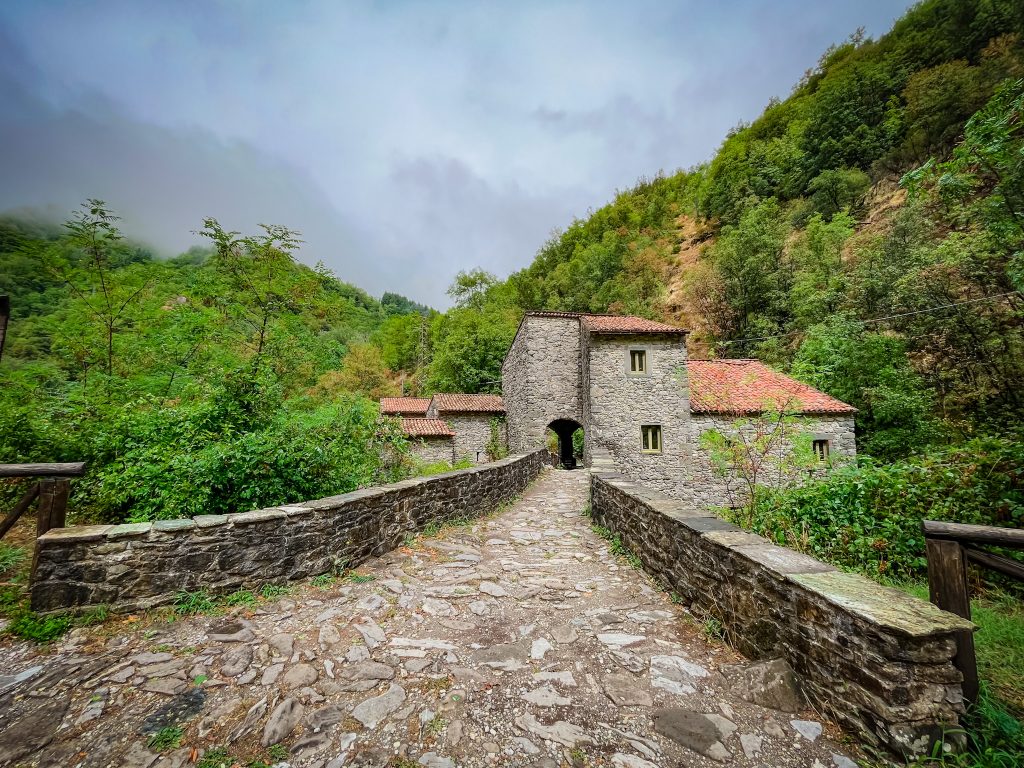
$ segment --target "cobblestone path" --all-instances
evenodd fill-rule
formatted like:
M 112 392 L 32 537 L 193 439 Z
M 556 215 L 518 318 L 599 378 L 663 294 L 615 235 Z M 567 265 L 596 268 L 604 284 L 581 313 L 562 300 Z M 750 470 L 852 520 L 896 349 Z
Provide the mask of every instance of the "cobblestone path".
M 306 768 L 353 766 L 609 766 L 631 768 L 721 765 L 781 767 L 852 768 L 831 727 L 800 707 L 771 665 L 753 665 L 716 640 L 592 532 L 582 512 L 587 502 L 587 473 L 547 470 L 516 504 L 491 517 L 418 539 L 340 580 L 306 583 L 281 596 L 253 601 L 242 593 L 233 607 L 169 621 L 169 610 L 76 630 L 61 643 L 44 651 L 21 643 L 0 647 L 0 765 L 162 768 L 277 765 Z

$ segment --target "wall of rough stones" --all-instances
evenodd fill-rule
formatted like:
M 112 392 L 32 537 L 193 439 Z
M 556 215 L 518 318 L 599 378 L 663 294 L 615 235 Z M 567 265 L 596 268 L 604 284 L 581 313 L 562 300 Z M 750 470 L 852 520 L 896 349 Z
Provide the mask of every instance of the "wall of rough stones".
M 473 413 L 459 414 L 445 413 L 440 416 L 448 423 L 456 434 L 455 441 L 455 460 L 459 461 L 467 457 L 475 463 L 488 463 L 487 446 L 491 438 L 491 421 L 495 418 L 499 418 L 499 438 L 506 445 L 508 438 L 506 424 L 502 414 L 490 413 Z
M 705 414 L 692 414 L 690 419 L 691 441 L 693 452 L 691 486 L 681 493 L 670 492 L 671 496 L 692 500 L 695 504 L 710 506 L 731 506 L 741 503 L 746 493 L 745 483 L 734 475 L 726 476 L 716 472 L 708 452 L 700 447 L 701 436 L 707 431 L 717 430 L 724 435 L 736 434 L 740 428 L 750 434 L 753 430 L 748 418 Z M 827 439 L 830 443 L 830 456 L 837 462 L 854 457 L 856 453 L 854 419 L 850 417 L 801 416 L 796 418 L 795 428 L 810 434 L 813 439 Z
M 353 567 L 371 557 L 381 555 L 400 545 L 407 535 L 435 522 L 488 512 L 521 493 L 549 461 L 547 450 L 537 450 L 478 467 L 390 484 L 308 502 L 228 515 L 212 515 L 136 524 L 83 526 L 55 529 L 37 539 L 36 564 L 31 586 L 31 607 L 39 612 L 102 605 L 118 610 L 137 610 L 171 602 L 177 592 L 203 589 L 216 594 L 314 576 L 339 567 Z
M 623 544 L 640 557 L 646 571 L 674 592 L 696 615 L 713 617 L 720 622 L 731 645 L 753 659 L 785 658 L 801 678 L 803 690 L 810 704 L 868 742 L 884 745 L 900 754 L 919 753 L 942 735 L 943 728 L 955 726 L 963 710 L 960 674 L 951 663 L 955 652 L 954 631 L 970 628 L 970 623 L 920 600 L 775 545 L 688 504 L 648 490 L 613 472 L 612 460 L 599 457 L 591 478 L 593 520 L 620 535 Z
M 582 423 L 580 352 L 580 323 L 578 317 L 553 317 L 525 315 L 502 368 L 502 392 L 508 417 L 509 447 L 513 452 L 531 450 L 545 444 L 547 426 L 556 419 L 570 419 Z
M 593 449 L 602 448 L 614 455 L 617 467 L 626 474 L 652 487 L 675 496 L 689 488 L 692 449 L 685 344 L 680 336 L 585 334 L 583 347 L 588 386 L 585 402 L 587 464 L 591 463 Z M 658 454 L 642 453 L 641 425 L 662 425 L 662 452 Z M 646 349 L 648 374 L 634 376 L 628 372 L 629 350 Z
M 442 436 L 430 436 L 430 437 L 409 438 L 409 448 L 411 453 L 424 463 L 431 464 L 442 462 L 455 463 L 455 438 Z

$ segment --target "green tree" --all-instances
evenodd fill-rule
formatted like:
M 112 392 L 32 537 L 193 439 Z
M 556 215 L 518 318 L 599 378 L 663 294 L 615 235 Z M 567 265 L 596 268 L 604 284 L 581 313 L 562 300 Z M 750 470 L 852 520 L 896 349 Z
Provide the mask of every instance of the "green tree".
M 293 253 L 301 242 L 297 233 L 281 225 L 261 225 L 262 235 L 241 236 L 238 232 L 224 230 L 215 218 L 205 218 L 201 234 L 213 243 L 215 254 L 211 261 L 212 266 L 223 279 L 230 292 L 222 304 L 222 311 L 231 319 L 239 322 L 251 347 L 251 368 L 256 372 L 264 363 L 264 357 L 278 320 L 296 312 L 318 289 L 317 277 L 310 271 L 297 268 Z
M 138 272 L 118 271 L 118 253 L 124 239 L 116 223 L 119 219 L 101 200 L 89 199 L 65 224 L 69 236 L 61 244 L 67 248 L 56 249 L 50 260 L 51 268 L 75 296 L 86 323 L 99 327 L 102 347 L 99 357 L 106 377 L 105 391 L 109 401 L 115 369 L 115 338 L 133 322 L 133 310 L 147 284 Z M 87 381 L 88 371 L 93 355 L 88 348 L 90 334 L 84 334 L 85 340 L 80 349 L 84 381 Z
M 911 451 L 922 451 L 939 436 L 931 413 L 932 399 L 923 382 L 910 365 L 904 343 L 899 338 L 867 330 L 851 316 L 836 316 L 827 322 L 813 327 L 797 351 L 791 372 L 798 378 L 858 408 L 856 421 L 859 450 L 885 460 L 901 458 Z

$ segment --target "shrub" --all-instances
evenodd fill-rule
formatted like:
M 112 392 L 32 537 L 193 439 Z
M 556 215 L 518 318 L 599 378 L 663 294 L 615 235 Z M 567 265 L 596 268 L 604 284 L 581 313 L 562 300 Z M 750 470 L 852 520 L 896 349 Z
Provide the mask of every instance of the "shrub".
M 868 458 L 836 471 L 826 479 L 778 492 L 761 494 L 746 520 L 747 511 L 728 513 L 733 520 L 785 546 L 801 550 L 839 566 L 896 579 L 923 576 L 926 564 L 921 520 L 932 519 L 974 524 L 1020 526 L 1024 521 L 1024 443 L 1002 438 L 978 438 L 956 447 L 883 466 Z
M 16 613 L 5 631 L 11 634 L 38 643 L 45 643 L 50 642 L 60 637 L 68 631 L 73 623 L 71 617 L 66 615 L 59 615 L 41 616 L 28 610 L 21 610 Z

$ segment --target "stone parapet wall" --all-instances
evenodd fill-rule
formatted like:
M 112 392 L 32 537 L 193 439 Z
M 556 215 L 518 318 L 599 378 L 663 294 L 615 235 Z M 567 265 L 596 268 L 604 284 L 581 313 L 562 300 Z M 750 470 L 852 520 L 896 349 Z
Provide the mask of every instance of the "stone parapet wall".
M 597 455 L 591 478 L 591 502 L 594 521 L 619 535 L 623 544 L 640 558 L 646 571 L 672 591 L 697 615 L 719 620 L 729 642 L 751 659 L 785 658 L 801 678 L 808 703 L 869 743 L 883 745 L 900 754 L 921 754 L 950 727 L 955 727 L 964 710 L 959 673 L 952 663 L 956 647 L 954 632 L 973 625 L 928 603 L 772 544 L 687 503 L 647 490 L 611 470 L 611 459 Z
M 36 564 L 31 587 L 31 607 L 42 612 L 102 605 L 118 610 L 138 610 L 169 603 L 178 592 L 204 589 L 213 594 L 306 578 L 344 567 L 353 567 L 371 557 L 381 555 L 400 545 L 408 534 L 450 519 L 487 513 L 521 493 L 549 461 L 546 449 L 467 469 L 370 488 L 318 500 L 229 515 L 214 515 L 137 524 L 82 526 L 52 530 L 37 539 Z

